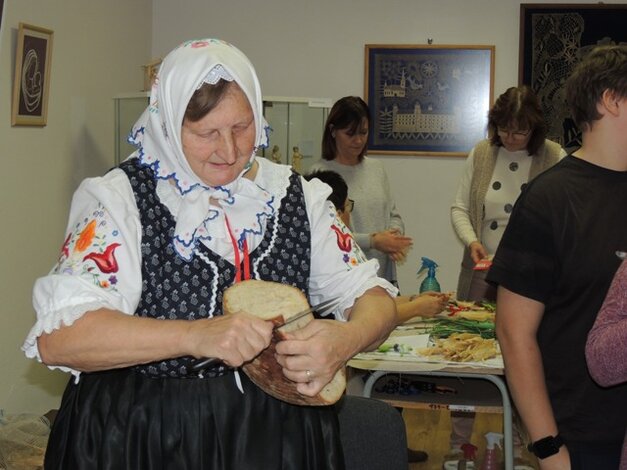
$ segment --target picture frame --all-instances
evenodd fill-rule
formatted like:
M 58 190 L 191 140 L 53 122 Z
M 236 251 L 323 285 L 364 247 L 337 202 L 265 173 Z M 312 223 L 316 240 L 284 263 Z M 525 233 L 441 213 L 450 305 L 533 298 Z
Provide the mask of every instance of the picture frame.
M 53 31 L 48 29 L 19 22 L 17 40 L 15 70 L 13 91 L 12 110 L 12 126 L 46 126 L 50 83 L 51 58 L 53 41 Z
M 604 4 L 520 4 L 519 83 L 529 85 L 537 95 L 544 113 L 548 128 L 547 138 L 561 144 L 565 150 L 571 151 L 581 146 L 581 133 L 570 117 L 570 110 L 564 96 L 564 83 L 582 57 L 597 45 L 627 43 L 627 4 Z
M 365 100 L 369 105 L 371 118 L 368 141 L 368 153 L 387 155 L 448 156 L 466 156 L 475 144 L 486 137 L 487 115 L 493 99 L 495 46 L 491 45 L 393 45 L 365 44 Z
M 0 33 L 1 33 L 3 25 L 2 18 L 3 20 L 4 4 L 4 0 L 0 0 Z M 1 39 L 0 41 L 1 44 Z M 1 38 L 1 35 L 0 37 Z

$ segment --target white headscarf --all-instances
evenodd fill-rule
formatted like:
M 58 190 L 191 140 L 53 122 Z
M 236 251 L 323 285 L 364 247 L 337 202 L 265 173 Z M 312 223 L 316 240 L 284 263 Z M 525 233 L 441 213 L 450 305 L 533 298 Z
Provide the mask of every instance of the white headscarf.
M 161 65 L 151 91 L 150 104 L 133 127 L 129 141 L 139 147 L 137 152 L 140 162 L 151 167 L 159 179 L 172 179 L 181 198 L 173 243 L 177 252 L 186 259 L 191 259 L 196 244 L 202 239 L 221 238 L 229 237 L 224 221 L 226 213 L 234 237 L 241 246 L 247 232 L 262 233 L 267 217 L 274 213 L 272 196 L 249 179 L 241 177 L 252 167 L 256 150 L 268 145 L 268 125 L 263 116 L 263 103 L 260 86 L 253 66 L 244 54 L 232 45 L 217 39 L 188 40 L 167 55 Z M 181 141 L 181 130 L 186 109 L 192 96 L 204 83 L 215 84 L 221 79 L 236 82 L 246 95 L 253 111 L 256 133 L 254 150 L 246 167 L 234 181 L 224 186 L 209 187 L 192 170 L 183 152 Z M 218 202 L 218 206 L 210 204 L 210 198 Z

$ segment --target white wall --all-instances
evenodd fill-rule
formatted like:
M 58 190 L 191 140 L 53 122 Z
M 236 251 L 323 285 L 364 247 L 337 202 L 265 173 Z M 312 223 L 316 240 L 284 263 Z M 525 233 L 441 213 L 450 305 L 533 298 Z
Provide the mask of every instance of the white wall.
M 364 44 L 426 44 L 431 37 L 434 44 L 496 45 L 495 96 L 517 83 L 518 71 L 519 19 L 520 2 L 512 0 L 314 0 L 266 0 L 262 2 L 243 1 L 189 0 L 183 3 L 166 0 L 153 0 L 153 55 L 162 56 L 183 40 L 201 37 L 217 37 L 231 42 L 244 51 L 256 66 L 264 95 L 338 98 L 349 94 L 364 95 Z M 399 268 L 400 289 L 407 293 L 417 290 L 419 283 L 415 275 L 421 256 L 431 257 L 440 264 L 438 277 L 444 290 L 455 290 L 462 249 L 449 222 L 449 209 L 462 168 L 463 158 L 379 156 L 370 155 L 383 160 L 395 190 L 396 203 L 405 221 L 408 234 L 414 238 L 414 247 L 406 263 Z M 585 3 L 580 0 L 556 1 L 550 3 Z
M 66 0 L 53 2 L 37 0 L 6 0 L 0 40 L 0 141 L 1 154 L 0 189 L 0 215 L 3 229 L 0 233 L 0 407 L 9 412 L 44 412 L 58 405 L 61 392 L 68 378 L 66 374 L 51 372 L 41 365 L 26 359 L 19 348 L 34 320 L 31 293 L 34 280 L 48 271 L 56 260 L 63 240 L 71 196 L 79 181 L 88 176 L 100 175 L 113 165 L 113 96 L 121 92 L 140 90 L 143 84 L 143 73 L 140 66 L 150 60 L 152 9 L 150 0 Z M 11 127 L 10 116 L 17 29 L 20 21 L 54 30 L 48 122 L 46 127 Z
M 496 48 L 496 94 L 517 83 L 519 3 L 512 0 L 264 0 L 187 0 L 183 1 L 162 0 L 6 0 L 0 40 L 0 189 L 0 215 L 4 229 L 0 233 L 0 404 L 1 410 L 42 412 L 57 406 L 67 375 L 50 372 L 42 366 L 24 358 L 19 348 L 34 319 L 30 298 L 33 282 L 53 266 L 63 239 L 70 197 L 78 182 L 86 176 L 102 174 L 113 162 L 113 95 L 140 90 L 143 83 L 140 65 L 166 53 L 181 41 L 194 37 L 218 36 L 239 46 L 256 65 L 265 95 L 339 98 L 347 94 L 363 94 L 364 44 L 424 44 L 432 37 L 435 44 L 494 44 Z M 454 289 L 461 250 L 449 224 L 448 207 L 456 187 L 463 158 L 385 156 L 381 158 L 394 185 L 398 204 L 416 244 L 408 262 L 400 268 L 401 287 L 406 291 L 416 290 L 415 270 L 420 256 L 429 256 L 441 264 L 439 277 L 444 289 Z M 10 127 L 11 94 L 17 26 L 20 21 L 55 30 L 48 123 L 44 128 Z M 583 3 L 587 0 L 565 0 L 569 3 Z

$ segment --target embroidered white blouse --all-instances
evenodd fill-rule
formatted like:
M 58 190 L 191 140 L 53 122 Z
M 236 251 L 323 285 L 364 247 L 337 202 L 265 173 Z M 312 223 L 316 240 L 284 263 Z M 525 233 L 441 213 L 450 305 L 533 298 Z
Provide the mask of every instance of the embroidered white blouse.
M 37 280 L 34 289 L 33 300 L 37 318 L 22 347 L 27 357 L 41 359 L 37 345 L 37 337 L 65 325 L 70 325 L 87 312 L 101 308 L 115 309 L 132 316 L 140 300 L 142 284 L 141 271 L 141 226 L 138 209 L 128 178 L 122 170 L 115 169 L 104 176 L 85 180 L 75 192 L 71 207 L 66 239 L 57 264 L 48 275 Z M 341 302 L 335 315 L 338 320 L 347 320 L 343 312 L 352 306 L 356 298 L 373 286 L 382 286 L 392 297 L 397 295 L 397 289 L 377 275 L 378 264 L 376 260 L 367 261 L 361 250 L 354 241 L 350 232 L 336 216 L 336 211 L 327 199 L 331 188 L 315 179 L 308 181 L 302 181 L 311 232 L 310 304 L 314 305 L 328 298 L 339 297 Z M 272 195 L 278 206 L 286 193 L 289 185 L 290 168 L 258 157 L 259 167 L 255 183 Z M 157 180 L 157 194 L 176 219 L 181 199 L 179 192 L 166 180 Z M 233 264 L 235 256 L 232 240 L 227 236 L 200 240 L 210 249 Z M 248 233 L 246 240 L 251 252 L 262 241 L 264 229 L 259 233 Z M 64 367 L 57 367 L 78 377 L 80 372 Z M 257 278 L 255 266 L 251 266 L 252 277 Z

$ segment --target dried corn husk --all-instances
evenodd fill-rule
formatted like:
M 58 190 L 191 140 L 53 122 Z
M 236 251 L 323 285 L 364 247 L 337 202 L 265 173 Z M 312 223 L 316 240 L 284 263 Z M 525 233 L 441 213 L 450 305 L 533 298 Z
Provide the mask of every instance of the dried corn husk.
M 426 348 L 422 348 L 418 351 L 421 355 L 428 356 L 438 355 L 443 357 L 448 360 L 456 362 L 480 362 L 497 356 L 497 347 L 495 339 L 484 339 L 480 335 L 469 333 L 456 333 L 451 335 L 447 338 L 437 339 L 433 347 Z
M 490 312 L 486 310 L 469 310 L 467 311 L 460 311 L 455 314 L 455 317 L 464 318 L 469 320 L 480 321 L 490 321 L 494 322 L 495 316 L 495 312 Z

